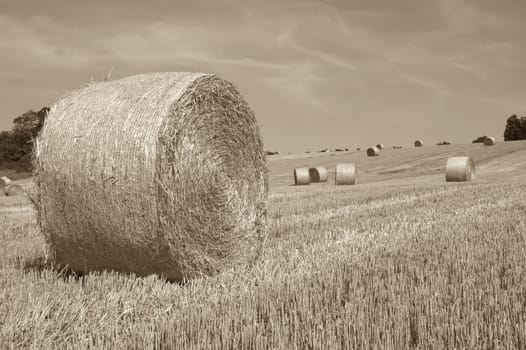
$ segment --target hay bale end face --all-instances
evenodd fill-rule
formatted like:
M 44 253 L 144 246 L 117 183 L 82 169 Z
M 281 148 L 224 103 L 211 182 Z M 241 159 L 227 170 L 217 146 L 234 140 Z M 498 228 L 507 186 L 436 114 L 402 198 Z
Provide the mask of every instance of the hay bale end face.
M 417 147 L 423 147 L 423 141 L 421 140 L 417 140 L 414 142 L 414 146 Z
M 377 143 L 376 148 L 380 150 L 384 148 L 384 145 L 382 144 L 378 144 Z
M 335 184 L 338 185 L 356 185 L 356 174 L 357 176 L 356 168 L 354 163 L 341 163 L 336 165 Z
M 484 146 L 494 146 L 496 143 L 495 138 L 493 137 L 486 137 L 483 142 Z
M 367 150 L 367 156 L 371 157 L 375 156 L 378 156 L 379 154 L 379 149 L 376 147 L 369 147 Z
M 8 196 L 20 196 L 25 195 L 25 193 L 24 188 L 19 185 L 14 184 L 9 186 L 8 186 L 5 191 L 5 194 Z
M 446 182 L 464 182 L 471 181 L 475 179 L 475 164 L 471 157 L 450 157 L 447 162 L 446 169 Z
M 301 185 L 309 185 L 311 180 L 310 175 L 309 168 L 295 168 L 293 174 L 294 172 L 294 182 L 296 186 Z
M 212 274 L 255 258 L 261 248 L 266 220 L 267 174 L 266 158 L 254 113 L 232 84 L 217 75 L 197 73 L 155 73 L 90 84 L 67 95 L 53 106 L 38 139 L 39 152 L 34 161 L 34 177 L 38 195 L 40 224 L 56 262 L 79 272 L 110 270 L 134 273 L 141 276 L 157 274 L 174 281 Z
M 313 167 L 309 169 L 310 182 L 313 183 L 327 182 L 328 180 L 328 172 L 326 168 L 322 167 Z

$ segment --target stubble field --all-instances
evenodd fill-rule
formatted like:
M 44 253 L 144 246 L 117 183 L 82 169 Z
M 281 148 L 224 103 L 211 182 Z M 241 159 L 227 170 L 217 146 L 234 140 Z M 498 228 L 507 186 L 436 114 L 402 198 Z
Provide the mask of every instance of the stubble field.
M 46 261 L 46 246 L 36 226 L 34 214 L 28 199 L 0 198 L 0 348 L 121 348 L 156 349 L 160 348 L 305 349 L 349 348 L 386 349 L 423 348 L 525 348 L 526 341 L 526 142 L 510 142 L 491 147 L 464 145 L 384 150 L 378 158 L 369 158 L 362 152 L 273 156 L 269 158 L 270 184 L 268 237 L 261 257 L 253 266 L 241 266 L 214 277 L 194 280 L 184 285 L 167 283 L 156 277 L 140 278 L 109 272 L 78 277 L 55 269 Z M 445 183 L 444 172 L 447 156 L 471 155 L 477 163 L 477 181 L 470 183 Z M 293 167 L 321 165 L 331 170 L 328 183 L 299 187 L 291 186 Z M 359 173 L 357 186 L 334 186 L 333 168 L 337 162 L 356 162 Z

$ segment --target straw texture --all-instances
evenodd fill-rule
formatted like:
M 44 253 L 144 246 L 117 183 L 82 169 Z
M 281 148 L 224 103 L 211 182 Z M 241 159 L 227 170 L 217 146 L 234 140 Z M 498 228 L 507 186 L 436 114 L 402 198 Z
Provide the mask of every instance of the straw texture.
M 266 160 L 259 129 L 252 111 L 232 84 L 218 76 L 199 73 L 154 73 L 134 76 L 119 80 L 90 84 L 69 94 L 53 106 L 38 140 L 34 168 L 41 227 L 49 243 L 51 252 L 59 264 L 66 264 L 75 271 L 112 270 L 134 273 L 140 275 L 159 274 L 170 280 L 177 281 L 202 275 L 209 275 L 256 257 L 263 241 L 268 187 Z
M 462 182 L 471 181 L 475 179 L 475 164 L 471 157 L 450 157 L 447 162 L 446 169 L 446 182 Z
M 379 149 L 376 147 L 369 147 L 366 152 L 367 152 L 367 156 L 371 157 L 374 156 L 378 156 L 379 154 Z
M 417 147 L 423 147 L 423 141 L 421 140 L 417 140 L 414 142 L 414 146 Z
M 336 165 L 335 185 L 355 185 L 356 181 L 356 168 L 354 163 L 341 163 Z
M 294 175 L 294 181 L 295 185 L 309 185 L 311 180 L 310 181 L 310 177 L 309 168 L 296 168 L 293 173 Z
M 327 182 L 328 180 L 328 172 L 326 168 L 319 166 L 321 167 L 313 167 L 309 169 L 310 182 L 314 183 Z
M 483 142 L 484 146 L 494 146 L 496 143 L 495 138 L 493 137 L 486 137 Z

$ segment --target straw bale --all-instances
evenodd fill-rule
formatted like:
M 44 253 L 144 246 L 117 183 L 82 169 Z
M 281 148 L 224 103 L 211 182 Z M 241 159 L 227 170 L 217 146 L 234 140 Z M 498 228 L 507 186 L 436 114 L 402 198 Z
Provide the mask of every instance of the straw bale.
M 366 152 L 367 152 L 367 156 L 371 157 L 374 156 L 378 156 L 379 154 L 379 149 L 376 147 L 369 147 Z
M 335 185 L 355 185 L 356 181 L 356 174 L 357 176 L 356 168 L 354 163 L 341 163 L 336 165 Z
M 9 185 L 11 186 L 6 187 L 5 194 L 8 196 L 20 196 L 25 194 L 24 188 L 19 185 L 15 184 Z
M 328 178 L 328 172 L 326 168 L 320 166 L 318 167 L 311 167 L 309 170 L 310 182 L 315 183 L 323 182 L 327 182 Z
M 376 148 L 380 150 L 384 148 L 384 145 L 382 144 L 378 144 L 377 143 Z
M 221 77 L 200 73 L 155 73 L 89 84 L 60 99 L 52 108 L 36 143 L 38 147 L 34 164 L 40 223 L 56 262 L 79 272 L 110 270 L 134 273 L 141 276 L 157 274 L 174 281 L 212 274 L 241 263 L 251 262 L 258 255 L 263 241 L 268 187 L 266 160 L 259 129 L 253 112 L 233 85 Z
M 423 147 L 423 141 L 421 140 L 417 140 L 414 142 L 414 146 L 417 147 Z
M 11 180 L 7 177 L 6 176 L 2 176 L 1 178 L 0 176 L 0 185 L 9 186 L 11 184 Z
M 450 157 L 447 162 L 446 169 L 446 182 L 460 182 L 471 181 L 475 179 L 475 164 L 471 157 Z
M 483 142 L 484 146 L 494 146 L 496 143 L 495 138 L 493 137 L 486 137 Z
M 294 169 L 294 181 L 295 185 L 309 185 L 311 180 L 310 177 L 309 168 L 298 168 Z

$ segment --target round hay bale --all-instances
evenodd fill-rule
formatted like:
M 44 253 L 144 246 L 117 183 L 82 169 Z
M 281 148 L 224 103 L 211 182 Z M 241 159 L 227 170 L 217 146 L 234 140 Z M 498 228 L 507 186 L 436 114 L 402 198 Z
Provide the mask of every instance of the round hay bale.
M 5 192 L 7 196 L 18 196 L 25 195 L 25 192 L 23 188 L 19 185 L 14 184 L 12 185 L 11 185 L 6 188 L 6 192 Z
M 475 179 L 475 164 L 471 157 L 450 157 L 447 162 L 446 169 L 446 182 L 460 182 L 471 181 Z
M 341 163 L 336 165 L 335 185 L 355 185 L 356 181 L 356 174 L 357 176 L 356 168 L 354 163 Z
M 384 145 L 382 144 L 378 144 L 377 143 L 376 148 L 380 150 L 384 148 Z
M 494 146 L 496 143 L 495 138 L 493 137 L 486 137 L 483 142 L 484 146 Z
M 371 157 L 375 156 L 378 156 L 379 154 L 379 149 L 376 147 L 369 147 L 367 150 L 367 156 Z
M 323 182 L 327 182 L 328 178 L 328 173 L 325 167 L 313 167 L 309 169 L 310 182 L 315 183 Z
M 414 146 L 417 147 L 423 147 L 423 141 L 421 140 L 417 140 L 414 142 Z
M 38 150 L 34 165 L 41 226 L 56 262 L 79 272 L 110 270 L 134 273 L 141 276 L 158 274 L 173 282 L 204 275 L 212 275 L 227 268 L 253 260 L 259 253 L 264 239 L 268 185 L 266 160 L 259 129 L 253 112 L 233 85 L 219 76 L 200 73 L 155 73 L 90 84 L 68 94 L 54 105 L 38 138 Z
M 294 182 L 296 186 L 301 185 L 309 185 L 311 180 L 310 175 L 309 168 L 297 168 L 295 169 L 294 170 Z
M 6 176 L 2 176 L 1 178 L 0 176 L 0 183 L 3 183 L 5 187 L 6 186 L 9 186 L 11 184 L 11 180 L 7 177 Z

